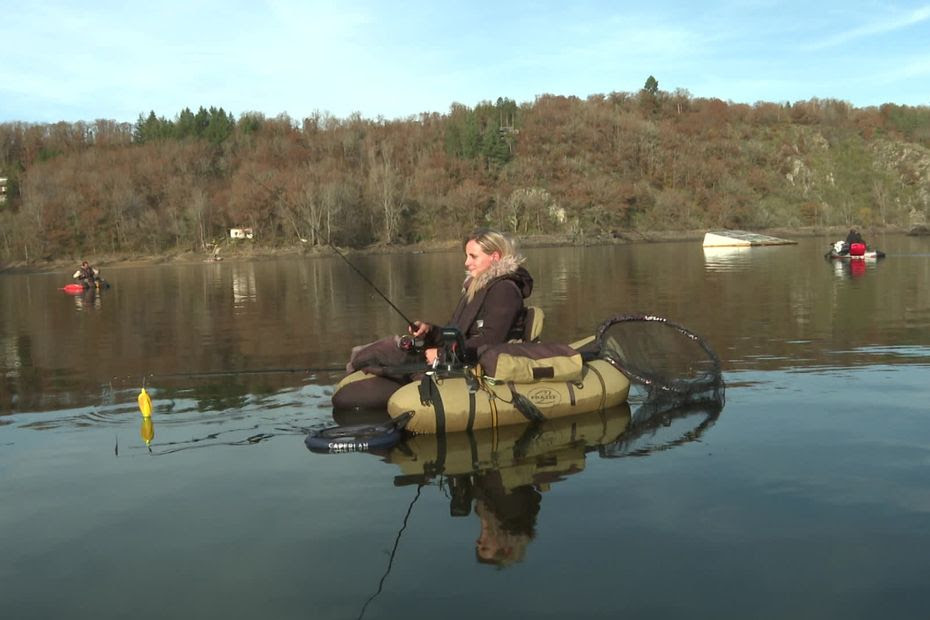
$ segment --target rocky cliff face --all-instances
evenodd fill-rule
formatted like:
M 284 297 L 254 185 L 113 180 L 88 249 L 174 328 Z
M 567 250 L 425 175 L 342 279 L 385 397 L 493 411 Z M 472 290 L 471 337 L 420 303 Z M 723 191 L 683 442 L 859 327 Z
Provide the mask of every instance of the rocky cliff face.
M 908 209 L 911 226 L 925 224 L 930 213 L 930 150 L 917 144 L 878 140 L 871 144 L 875 167 L 892 175 L 911 191 L 913 199 L 911 204 L 905 205 Z

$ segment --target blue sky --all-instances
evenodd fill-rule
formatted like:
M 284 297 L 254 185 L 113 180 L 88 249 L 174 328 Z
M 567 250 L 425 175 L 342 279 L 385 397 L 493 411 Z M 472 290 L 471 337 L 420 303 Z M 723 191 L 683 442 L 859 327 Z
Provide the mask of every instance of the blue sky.
M 732 102 L 791 102 L 813 98 L 845 100 L 857 107 L 883 104 L 930 105 L 930 2 L 840 0 L 652 1 L 426 1 L 204 0 L 134 2 L 89 0 L 0 0 L 0 122 L 135 121 L 142 112 L 173 118 L 183 107 L 218 106 L 237 116 L 252 111 L 275 117 L 283 112 L 298 120 L 317 112 L 344 118 L 356 112 L 367 118 L 401 118 L 425 112 L 447 112 L 454 101 L 470 106 L 502 96 L 523 103 L 543 94 L 584 96 L 640 90 L 649 74 L 655 76 L 662 91 L 686 90 L 694 97 L 715 97 Z

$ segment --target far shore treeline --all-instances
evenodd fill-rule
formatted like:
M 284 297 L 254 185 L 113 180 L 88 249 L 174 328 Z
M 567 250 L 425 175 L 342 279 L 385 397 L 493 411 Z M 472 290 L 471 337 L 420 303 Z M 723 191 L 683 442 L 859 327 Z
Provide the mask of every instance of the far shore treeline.
M 184 109 L 172 119 L 143 113 L 135 124 L 106 121 L 46 124 L 0 123 L 0 177 L 7 178 L 5 199 L 0 205 L 0 261 L 23 264 L 82 257 L 155 255 L 206 251 L 229 242 L 229 228 L 252 228 L 252 246 L 269 250 L 288 247 L 396 245 L 456 239 L 476 225 L 491 225 L 523 235 L 562 235 L 577 239 L 646 231 L 827 226 L 913 226 L 926 224 L 930 213 L 930 108 L 893 105 L 857 109 L 844 101 L 822 100 L 747 105 L 693 97 L 686 91 L 664 92 L 651 76 L 642 90 L 578 98 L 545 94 L 523 104 L 504 98 L 470 107 L 454 103 L 447 114 L 431 113 L 400 120 L 341 118 L 319 113 L 303 119 L 246 112 L 237 118 L 220 108 Z

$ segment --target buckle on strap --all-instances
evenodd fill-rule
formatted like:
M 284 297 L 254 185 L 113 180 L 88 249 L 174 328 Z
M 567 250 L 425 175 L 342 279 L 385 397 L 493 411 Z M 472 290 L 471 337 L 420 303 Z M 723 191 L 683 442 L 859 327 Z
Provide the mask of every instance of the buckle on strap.
M 432 373 L 426 373 L 422 378 L 418 387 L 421 405 L 427 406 L 432 404 L 436 396 L 436 387 Z

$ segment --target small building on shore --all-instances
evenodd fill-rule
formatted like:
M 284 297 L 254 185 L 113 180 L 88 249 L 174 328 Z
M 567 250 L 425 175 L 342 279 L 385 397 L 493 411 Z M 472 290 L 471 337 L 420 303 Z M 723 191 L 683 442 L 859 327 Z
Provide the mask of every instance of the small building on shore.
M 232 239 L 253 239 L 253 230 L 250 226 L 249 228 L 233 228 L 229 229 L 229 237 Z

